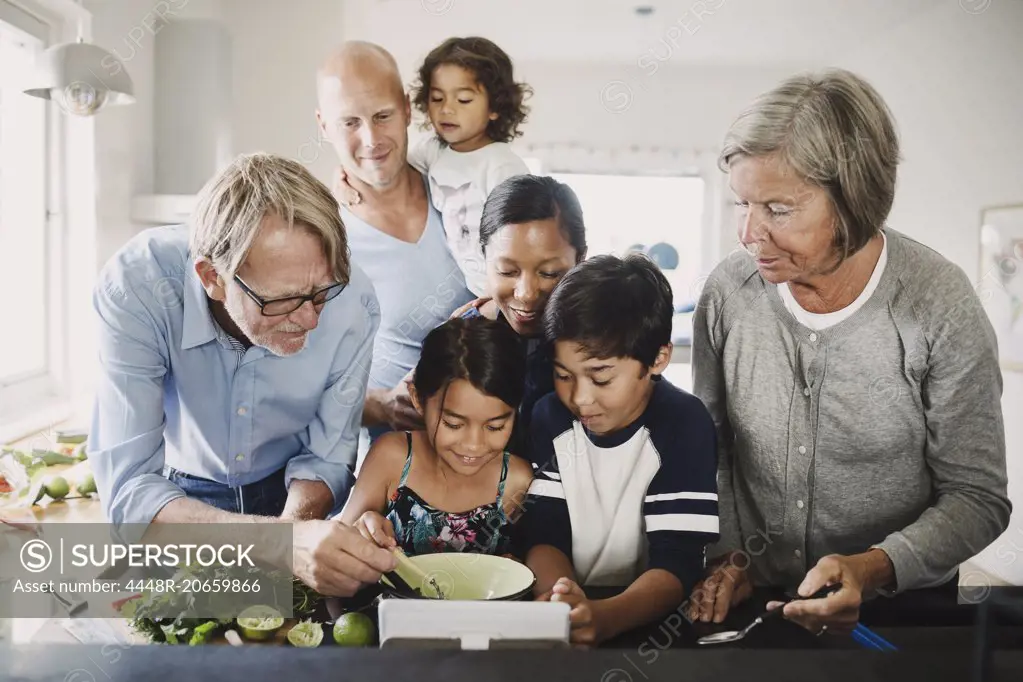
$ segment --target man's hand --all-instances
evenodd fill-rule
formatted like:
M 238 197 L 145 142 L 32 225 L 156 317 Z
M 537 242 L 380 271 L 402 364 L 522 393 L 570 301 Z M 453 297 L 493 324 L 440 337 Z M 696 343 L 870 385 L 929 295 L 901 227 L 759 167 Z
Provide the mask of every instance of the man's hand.
M 412 402 L 408 389 L 408 384 L 404 379 L 393 389 L 387 391 L 381 390 L 368 391 L 364 412 L 364 423 L 368 426 L 383 424 L 387 424 L 394 430 L 398 431 L 423 429 L 424 425 L 423 418 Z
M 366 512 L 355 522 L 355 527 L 363 537 L 382 548 L 389 549 L 396 547 L 397 543 L 392 522 L 377 512 L 371 510 Z
M 480 297 L 461 306 L 451 313 L 450 319 L 460 318 L 471 309 L 478 308 L 493 299 L 490 297 Z
M 730 608 L 748 599 L 752 594 L 752 586 L 745 567 L 746 563 L 742 554 L 737 551 L 722 558 L 711 567 L 706 578 L 694 588 L 689 600 L 689 618 L 694 621 L 722 623 Z
M 306 584 L 322 594 L 329 596 L 350 597 L 364 586 L 379 581 L 381 574 L 393 570 L 396 566 L 396 560 L 392 553 L 364 538 L 357 530 L 338 521 L 328 520 L 310 520 L 294 523 L 294 574 Z
M 598 642 L 597 630 L 590 603 L 584 592 L 577 583 L 567 578 L 560 578 L 555 584 L 550 592 L 549 601 L 567 603 L 570 607 L 570 623 L 571 627 L 570 642 L 582 648 L 589 648 Z
M 333 189 L 335 197 L 339 203 L 347 207 L 359 204 L 362 200 L 361 196 L 348 182 L 346 171 L 340 166 L 335 173 L 333 185 Z

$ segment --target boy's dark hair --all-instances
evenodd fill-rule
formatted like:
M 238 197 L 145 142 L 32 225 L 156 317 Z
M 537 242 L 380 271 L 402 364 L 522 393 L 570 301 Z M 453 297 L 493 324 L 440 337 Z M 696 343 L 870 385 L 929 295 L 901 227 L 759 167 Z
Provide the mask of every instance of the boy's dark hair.
M 481 317 L 450 319 L 428 333 L 423 343 L 421 355 L 415 370 L 413 383 L 421 405 L 442 390 L 446 391 L 451 382 L 460 379 L 466 380 L 484 394 L 496 397 L 517 410 L 524 392 L 526 367 L 524 350 L 517 334 L 507 325 Z
M 514 82 L 512 63 L 508 55 L 490 40 L 480 37 L 453 38 L 448 39 L 428 54 L 418 73 L 418 79 L 413 87 L 412 100 L 415 108 L 428 116 L 433 71 L 439 66 L 445 64 L 457 65 L 475 74 L 476 80 L 487 92 L 491 112 L 497 114 L 497 119 L 488 122 L 486 135 L 495 142 L 509 142 L 523 134 L 518 128 L 526 119 L 530 108 L 524 105 L 525 98 L 533 93 L 529 85 Z M 423 128 L 428 128 L 431 123 L 427 119 Z
M 587 247 L 582 208 L 576 195 L 570 187 L 548 176 L 518 175 L 505 180 L 492 190 L 485 202 L 480 225 L 480 242 L 484 254 L 491 239 L 496 232 L 507 225 L 551 219 L 555 219 L 566 240 L 574 247 L 577 253 L 577 261 L 584 259 Z
M 648 367 L 652 366 L 661 347 L 670 343 L 674 310 L 672 288 L 662 272 L 646 255 L 630 254 L 623 259 L 610 255 L 599 255 L 584 261 L 568 272 L 553 291 L 545 309 L 543 323 L 546 338 L 551 342 L 569 340 L 579 343 L 591 358 L 630 357 Z

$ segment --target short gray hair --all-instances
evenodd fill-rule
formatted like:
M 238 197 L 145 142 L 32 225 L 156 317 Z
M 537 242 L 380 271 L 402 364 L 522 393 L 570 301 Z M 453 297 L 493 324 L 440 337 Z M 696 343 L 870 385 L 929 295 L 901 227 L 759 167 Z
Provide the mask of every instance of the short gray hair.
M 336 200 L 328 188 L 314 177 L 301 163 L 283 157 L 264 153 L 242 154 L 206 184 L 201 191 L 192 218 L 190 241 L 191 256 L 208 259 L 222 276 L 232 277 L 245 261 L 263 219 L 267 214 L 275 214 L 291 225 L 302 226 L 320 239 L 337 282 L 348 283 L 350 275 L 350 258 L 345 229 Z
M 718 164 L 725 172 L 737 158 L 776 154 L 806 181 L 826 190 L 839 220 L 834 243 L 842 259 L 858 251 L 878 234 L 889 214 L 893 203 L 898 163 L 900 159 L 899 142 L 891 112 L 876 90 L 862 78 L 846 70 L 832 69 L 818 73 L 798 75 L 787 80 L 755 100 L 734 122 L 727 133 Z

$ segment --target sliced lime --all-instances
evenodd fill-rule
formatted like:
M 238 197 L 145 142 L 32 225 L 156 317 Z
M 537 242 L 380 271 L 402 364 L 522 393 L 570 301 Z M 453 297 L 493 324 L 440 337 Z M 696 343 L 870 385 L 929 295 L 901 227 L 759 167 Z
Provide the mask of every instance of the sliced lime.
M 322 642 L 324 637 L 322 628 L 319 624 L 309 620 L 305 620 L 298 623 L 289 630 L 287 636 L 288 642 L 294 646 L 304 648 L 311 648 L 318 647 Z
M 269 639 L 279 629 L 283 626 L 284 619 L 278 611 L 266 605 L 258 605 L 247 608 L 240 613 L 237 619 L 238 626 L 246 638 L 254 640 L 262 640 Z

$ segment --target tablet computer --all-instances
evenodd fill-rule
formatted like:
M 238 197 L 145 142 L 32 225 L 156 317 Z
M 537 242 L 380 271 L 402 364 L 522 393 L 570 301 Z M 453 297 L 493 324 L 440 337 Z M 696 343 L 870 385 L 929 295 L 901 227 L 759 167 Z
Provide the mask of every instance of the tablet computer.
M 411 648 L 492 649 L 523 648 L 556 648 L 569 646 L 569 604 L 553 602 L 430 600 L 426 599 L 384 599 L 379 606 L 379 639 L 381 648 L 403 647 Z

